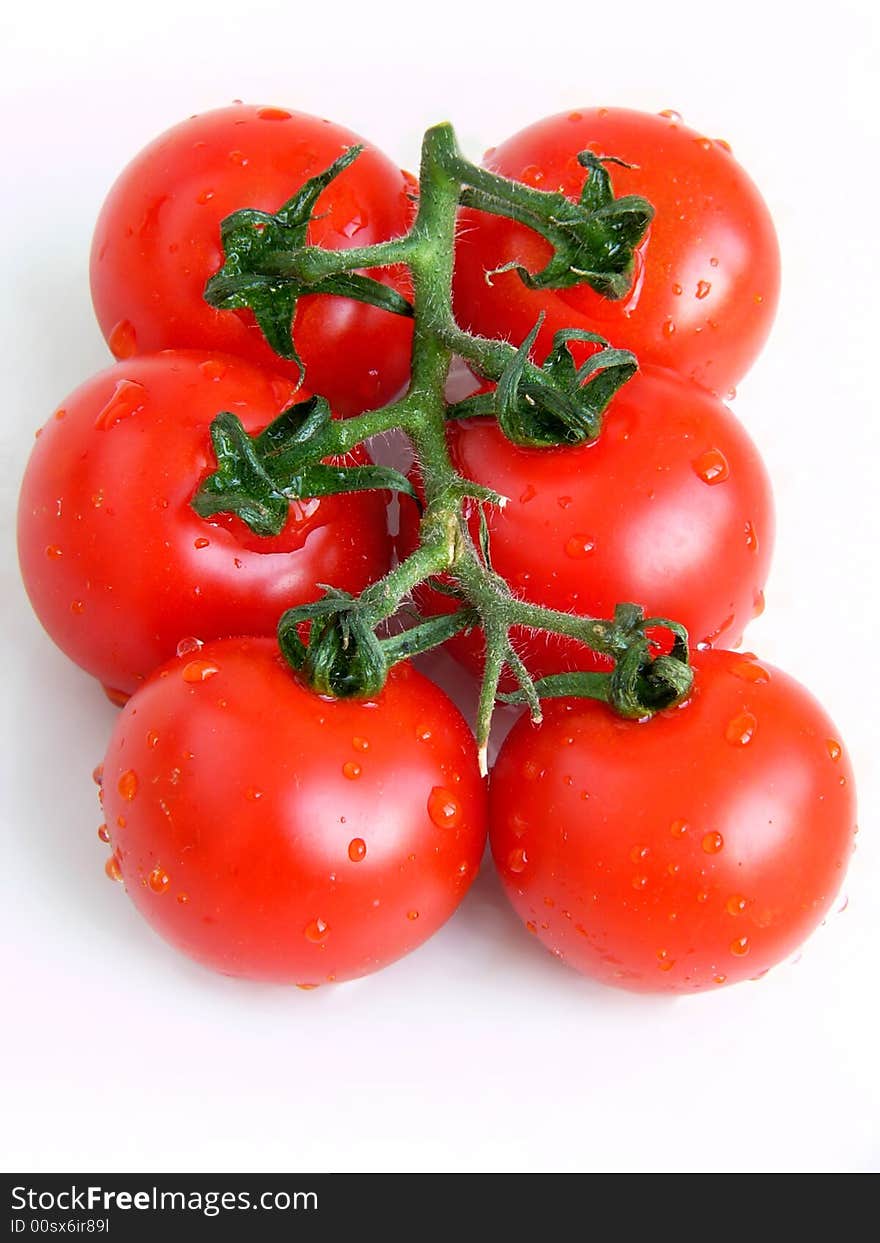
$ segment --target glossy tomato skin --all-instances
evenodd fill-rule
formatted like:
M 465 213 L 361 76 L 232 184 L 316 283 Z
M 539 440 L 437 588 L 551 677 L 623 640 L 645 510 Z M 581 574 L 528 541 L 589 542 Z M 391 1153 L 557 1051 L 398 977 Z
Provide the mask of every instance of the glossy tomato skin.
M 236 413 L 248 431 L 259 431 L 295 399 L 292 381 L 268 374 L 239 359 L 193 351 L 172 351 L 125 360 L 89 379 L 63 402 L 39 433 L 23 481 L 19 504 L 18 537 L 22 574 L 32 604 L 46 631 L 68 656 L 114 691 L 130 693 L 189 636 L 205 639 L 241 632 L 271 635 L 284 608 L 319 597 L 323 582 L 357 593 L 387 570 L 391 552 L 386 522 L 387 493 L 373 492 L 292 502 L 289 520 L 279 536 L 262 540 L 233 515 L 201 519 L 189 504 L 198 484 L 215 465 L 209 430 L 211 419 L 222 409 Z
M 301 113 L 236 104 L 195 116 L 159 136 L 128 165 L 111 189 L 97 223 L 91 258 L 92 297 L 101 328 L 117 358 L 172 347 L 194 347 L 231 353 L 295 378 L 296 366 L 278 357 L 267 345 L 250 311 L 215 311 L 203 298 L 206 281 L 221 267 L 220 223 L 233 212 L 245 206 L 275 213 L 308 178 L 319 173 L 349 147 L 364 140 L 339 125 Z M 295 334 L 309 389 L 326 396 L 341 414 L 381 405 L 398 391 L 408 376 L 411 321 L 342 297 L 303 297 L 296 312 Z M 327 188 L 318 201 L 309 241 L 333 249 L 367 245 L 405 233 L 413 216 L 412 184 L 381 152 L 367 143 L 360 157 Z M 370 273 L 408 294 L 405 276 L 399 271 Z
M 450 424 L 449 443 L 453 460 L 460 473 L 510 498 L 504 509 L 487 510 L 493 565 L 515 592 L 533 603 L 599 617 L 612 617 L 617 602 L 642 604 L 648 615 L 675 619 L 687 627 L 693 644 L 735 645 L 752 616 L 763 607 L 762 591 L 770 565 L 774 533 L 774 514 L 769 480 L 756 448 L 737 419 L 712 395 L 664 370 L 645 368 L 618 393 L 609 409 L 600 438 L 588 446 L 526 449 L 507 442 L 493 420 L 477 419 Z M 518 633 L 517 648 L 536 677 L 577 668 L 604 668 L 607 663 L 582 645 L 557 637 Z M 451 640 L 450 651 L 473 671 L 482 668 L 483 638 L 479 630 Z M 456 607 L 452 598 L 423 589 L 417 598 L 426 612 L 442 612 Z M 403 509 L 399 545 L 404 553 L 413 546 L 416 529 L 414 506 Z
M 534 326 L 540 312 L 547 314 L 535 350 L 543 358 L 556 331 L 569 326 L 602 332 L 616 346 L 634 350 L 641 362 L 669 367 L 724 397 L 747 371 L 769 335 L 778 300 L 780 267 L 778 245 L 770 214 L 760 194 L 727 146 L 685 126 L 675 114 L 653 115 L 620 108 L 593 108 L 550 117 L 529 127 L 486 154 L 486 166 L 502 175 L 578 199 L 585 175 L 575 156 L 583 149 L 619 157 L 634 167 L 611 166 L 610 173 L 616 195 L 641 194 L 654 204 L 656 215 L 636 256 L 635 278 L 629 294 L 617 302 L 604 299 L 585 285 L 562 291 L 529 291 L 514 272 L 500 273 L 486 282 L 485 273 L 517 259 L 535 272 L 546 264 L 551 248 L 539 235 L 514 222 L 474 211 L 463 212 L 456 263 L 456 311 L 462 323 L 484 334 L 522 341 Z
M 408 666 L 397 666 L 375 702 L 327 700 L 303 687 L 284 663 L 273 640 L 232 639 L 206 644 L 200 652 L 168 663 L 132 698 L 120 716 L 103 765 L 104 806 L 113 854 L 108 864 L 148 923 L 171 944 L 198 961 L 223 973 L 260 980 L 311 986 L 368 974 L 406 954 L 431 936 L 455 910 L 479 868 L 486 832 L 486 794 L 469 728 L 444 692 Z
M 613 985 L 645 992 L 690 992 L 758 976 L 791 953 L 826 914 L 841 884 L 853 842 L 856 811 L 852 769 L 835 728 L 819 704 L 791 677 L 749 655 L 720 651 L 695 654 L 695 687 L 689 702 L 643 723 L 625 721 L 595 702 L 563 700 L 547 703 L 540 728 L 520 719 L 503 745 L 490 780 L 490 835 L 493 855 L 509 898 L 526 925 L 554 954 L 582 973 Z

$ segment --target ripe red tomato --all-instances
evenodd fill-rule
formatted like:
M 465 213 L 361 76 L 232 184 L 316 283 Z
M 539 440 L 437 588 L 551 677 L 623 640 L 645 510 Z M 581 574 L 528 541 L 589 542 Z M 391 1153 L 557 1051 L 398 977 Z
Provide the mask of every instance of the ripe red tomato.
M 269 639 L 233 639 L 213 642 L 157 671 L 121 713 L 103 765 L 104 807 L 112 853 L 107 874 L 122 880 L 135 905 L 158 933 L 197 961 L 231 975 L 310 986 L 365 975 L 408 953 L 435 932 L 455 910 L 479 868 L 486 832 L 486 799 L 472 736 L 460 713 L 441 690 L 407 665 L 396 666 L 376 701 L 334 700 L 316 695 L 297 681 Z
M 593 701 L 562 700 L 545 703 L 545 721 L 539 728 L 521 718 L 503 745 L 490 781 L 490 832 L 493 854 L 509 897 L 528 929 L 569 966 L 604 982 L 639 991 L 692 991 L 760 975 L 792 952 L 824 916 L 840 886 L 852 847 L 856 812 L 852 770 L 835 728 L 819 704 L 794 679 L 748 655 L 721 651 L 696 654 L 694 691 L 686 703 L 643 723 L 624 720 Z
M 280 373 L 297 376 L 296 366 L 279 358 L 267 345 L 250 311 L 216 311 L 203 298 L 206 281 L 221 267 L 220 223 L 241 207 L 276 212 L 306 180 L 328 167 L 346 148 L 363 141 L 347 129 L 318 118 L 281 109 L 234 105 L 193 117 L 159 136 L 129 164 L 111 189 L 98 220 L 91 258 L 92 295 L 102 330 L 117 358 L 172 347 L 194 347 L 233 353 Z M 295 336 L 310 391 L 324 395 L 342 414 L 384 404 L 404 383 L 408 373 L 412 321 L 343 297 L 311 295 L 300 300 L 295 319 Z M 405 233 L 413 217 L 412 184 L 380 151 L 368 144 L 358 158 L 321 194 L 309 235 L 310 243 L 338 250 L 371 244 Z M 410 286 L 399 271 L 371 273 L 407 295 Z
M 322 582 L 356 593 L 387 570 L 391 552 L 386 522 L 387 493 L 367 492 L 291 502 L 289 521 L 278 537 L 262 539 L 232 514 L 202 520 L 189 505 L 199 481 L 215 464 L 208 426 L 219 410 L 235 412 L 250 433 L 260 430 L 293 401 L 293 382 L 266 374 L 240 359 L 189 351 L 170 351 L 123 361 L 88 380 L 63 403 L 39 434 L 21 488 L 18 533 L 22 575 L 33 606 L 46 631 L 68 656 L 115 692 L 130 692 L 187 637 L 210 638 L 238 633 L 271 634 L 285 608 L 319 597 Z
M 618 602 L 643 604 L 648 615 L 666 617 L 686 625 L 694 645 L 736 644 L 749 620 L 763 605 L 762 590 L 770 564 L 774 527 L 770 485 L 760 457 L 740 422 L 712 395 L 664 370 L 645 368 L 615 396 L 598 440 L 586 446 L 539 449 L 517 447 L 505 439 L 493 419 L 474 419 L 450 424 L 448 439 L 455 466 L 463 475 L 510 498 L 504 509 L 487 509 L 492 564 L 516 593 L 534 603 L 599 617 L 611 617 Z M 606 661 L 575 641 L 519 631 L 517 647 L 535 677 L 568 670 L 606 668 Z M 449 649 L 471 669 L 481 669 L 484 644 L 481 630 L 451 639 Z M 414 505 L 402 505 L 399 544 L 403 553 L 413 548 L 416 532 Z M 422 587 L 416 597 L 425 612 L 452 611 L 457 601 Z
M 669 367 L 723 396 L 744 375 L 764 344 L 774 318 L 779 288 L 778 244 L 767 206 L 725 142 L 713 141 L 684 126 L 677 114 L 652 115 L 619 108 L 594 108 L 550 117 L 533 125 L 486 153 L 487 167 L 500 174 L 578 199 L 586 174 L 575 157 L 581 149 L 618 157 L 634 167 L 609 166 L 616 195 L 640 194 L 657 209 L 650 230 L 636 255 L 636 273 L 629 296 L 611 302 L 584 285 L 561 291 L 530 291 L 513 271 L 485 279 L 485 273 L 517 259 L 533 272 L 545 266 L 551 252 L 548 244 L 528 228 L 508 220 L 471 210 L 462 213 L 456 268 L 456 309 L 462 323 L 484 334 L 523 341 L 543 311 L 547 314 L 535 349 L 539 358 L 546 356 L 554 332 L 569 326 L 602 332 L 615 346 L 633 349 L 641 362 Z

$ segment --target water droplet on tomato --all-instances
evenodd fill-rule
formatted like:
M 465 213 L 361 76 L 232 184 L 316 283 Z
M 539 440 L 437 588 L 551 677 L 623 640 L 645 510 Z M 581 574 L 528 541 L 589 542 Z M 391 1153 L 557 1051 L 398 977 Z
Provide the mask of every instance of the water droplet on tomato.
M 540 186 L 545 177 L 544 171 L 537 164 L 530 164 L 523 168 L 518 179 L 525 184 L 535 187 Z
M 170 884 L 170 878 L 168 874 L 162 866 L 157 864 L 152 870 L 148 877 L 148 885 L 151 891 L 157 894 L 161 894 L 166 892 Z
M 569 538 L 565 546 L 565 551 L 567 556 L 576 560 L 585 559 L 594 551 L 595 545 L 594 541 L 587 536 L 580 534 L 576 534 Z
M 658 115 L 675 123 L 679 124 L 683 122 L 682 115 L 677 111 L 673 109 L 666 109 L 661 111 L 660 111 Z
M 138 777 L 134 770 L 127 770 L 119 777 L 117 785 L 118 791 L 121 797 L 125 800 L 130 802 L 134 800 L 138 789 Z
M 747 905 L 747 899 L 739 894 L 733 894 L 727 900 L 725 905 L 728 913 L 733 916 L 739 916 L 745 912 Z
M 426 742 L 430 740 L 432 736 L 432 729 L 428 726 L 423 724 L 416 727 L 416 739 L 422 742 Z
M 537 495 L 537 491 L 533 485 L 529 484 L 519 496 L 519 502 L 525 504 L 532 500 Z
M 257 110 L 257 117 L 262 120 L 278 121 L 291 119 L 292 115 L 289 111 L 276 107 L 264 107 Z
M 571 122 L 577 122 L 581 121 L 583 117 L 582 112 L 574 111 L 568 114 L 568 120 Z
M 98 826 L 97 835 L 100 840 L 105 843 L 110 843 L 110 835 L 108 827 L 105 822 Z
M 200 372 L 209 380 L 213 382 L 218 382 L 226 375 L 228 368 L 227 363 L 217 359 L 210 359 L 198 365 Z
M 679 283 L 674 283 L 672 286 L 672 291 L 675 296 L 680 296 L 683 292 L 683 286 Z
M 702 279 L 698 281 L 696 288 L 696 298 L 702 300 L 706 298 L 711 291 L 711 283 Z
M 683 837 L 686 833 L 688 829 L 688 824 L 686 820 L 682 819 L 675 819 L 670 825 L 670 833 L 675 837 Z
M 76 599 L 70 602 L 70 611 L 76 615 L 81 615 L 84 611 L 84 604 L 82 600 Z
M 54 419 L 59 421 L 65 418 L 67 413 L 65 408 L 60 408 L 54 411 Z
M 200 205 L 204 205 L 210 202 L 215 196 L 215 191 L 212 189 L 205 189 L 196 196 L 196 203 Z
M 728 743 L 735 746 L 748 746 L 753 739 L 757 726 L 757 720 L 753 713 L 745 710 L 730 721 L 725 730 L 725 738 Z
M 361 751 L 366 751 L 369 747 L 369 741 L 363 737 L 355 736 L 352 740 L 352 745 L 354 749 Z
M 524 871 L 528 861 L 527 853 L 523 847 L 516 847 L 509 853 L 507 862 L 509 871 L 519 874 Z
M 342 772 L 346 779 L 351 780 L 356 780 L 362 775 L 362 769 L 361 765 L 353 761 L 346 761 L 342 767 Z
M 837 761 L 840 757 L 842 753 L 842 748 L 840 743 L 832 739 L 826 740 L 826 747 L 828 754 L 832 761 Z
M 176 649 L 176 656 L 182 657 L 188 654 L 198 651 L 204 646 L 203 641 L 194 637 L 190 636 L 181 639 L 178 643 Z
M 113 854 L 106 860 L 104 869 L 107 877 L 113 881 L 118 882 L 122 880 L 122 874 L 116 854 Z
M 708 854 L 715 854 L 719 852 L 723 849 L 724 841 L 722 834 L 716 831 L 705 833 L 702 839 L 701 844 L 703 851 Z
M 139 382 L 126 379 L 122 379 L 115 384 L 114 393 L 96 417 L 95 428 L 99 430 L 108 430 L 121 420 L 142 410 L 146 400 L 146 390 L 144 385 Z
M 304 934 L 307 940 L 316 944 L 320 943 L 326 938 L 330 931 L 329 926 L 323 919 L 318 918 L 311 921 L 304 930 Z
M 419 917 L 419 912 L 416 910 L 411 910 L 407 912 L 407 916 L 408 920 L 413 921 L 417 920 Z
M 725 974 L 718 974 L 713 977 L 713 982 L 718 985 L 721 985 L 725 983 L 727 978 Z
M 536 935 L 537 933 L 537 925 L 535 921 L 530 920 L 526 922 L 526 928 L 531 934 Z
M 46 556 L 51 559 L 58 559 L 62 557 L 62 550 L 60 547 L 53 545 L 49 545 L 46 549 Z
M 747 520 L 744 527 L 746 546 L 751 550 L 757 552 L 759 547 L 757 535 L 753 523 Z
M 676 330 L 676 325 L 672 319 L 667 319 L 663 324 L 661 330 L 664 336 L 669 337 L 673 336 Z
M 234 163 L 242 167 L 248 165 L 248 159 L 242 151 L 238 150 L 234 150 L 229 152 L 228 158 Z
M 748 937 L 742 936 L 731 942 L 730 947 L 730 951 L 734 956 L 741 957 L 746 956 L 750 950 L 750 943 Z
M 751 660 L 744 659 L 731 666 L 730 671 L 732 675 L 742 680 L 759 685 L 765 684 L 770 681 L 770 674 L 765 668 Z
M 356 838 L 351 840 L 348 846 L 348 857 L 353 862 L 360 862 L 365 858 L 366 852 L 366 844 L 364 840 L 360 838 Z
M 433 823 L 441 828 L 449 828 L 454 826 L 459 819 L 461 808 L 455 796 L 445 787 L 434 786 L 431 791 L 428 799 L 427 808 L 429 816 Z
M 710 485 L 715 485 L 723 482 L 729 478 L 729 465 L 726 458 L 722 452 L 714 447 L 701 454 L 692 464 L 694 471 L 703 482 Z
M 663 971 L 666 972 L 672 969 L 675 965 L 674 960 L 669 957 L 668 951 L 664 949 L 657 950 L 658 968 Z
M 92 779 L 95 784 L 100 787 L 103 782 L 103 763 L 96 765 L 92 772 Z
M 753 618 L 756 618 L 762 615 L 766 606 L 764 592 L 760 589 L 754 597 L 753 608 Z
M 632 862 L 638 862 L 647 857 L 650 852 L 648 847 L 636 845 L 630 850 L 630 858 Z
M 202 659 L 188 662 L 184 667 L 181 675 L 184 681 L 191 684 L 197 684 L 208 680 L 220 672 L 220 667 L 208 660 Z
M 136 333 L 133 325 L 126 318 L 118 322 L 111 331 L 108 340 L 109 348 L 116 359 L 121 360 L 133 357 L 137 350 Z
M 209 546 L 210 540 L 205 537 L 199 537 L 194 540 L 194 549 L 200 550 Z
M 633 877 L 631 883 L 633 888 L 637 890 L 644 890 L 648 884 L 648 877 L 643 874 L 638 874 Z
M 557 498 L 557 503 L 561 509 L 565 510 L 571 506 L 573 502 L 573 497 L 566 495 Z

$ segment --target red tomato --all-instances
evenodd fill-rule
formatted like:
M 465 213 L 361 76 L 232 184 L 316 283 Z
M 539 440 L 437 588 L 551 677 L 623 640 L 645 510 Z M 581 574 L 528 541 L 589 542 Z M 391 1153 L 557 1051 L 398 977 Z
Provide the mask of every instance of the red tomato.
M 504 509 L 487 509 L 492 564 L 516 593 L 534 603 L 598 617 L 611 617 L 617 602 L 641 603 L 648 613 L 684 623 L 695 645 L 736 644 L 752 615 L 763 607 L 762 590 L 769 568 L 774 532 L 771 488 L 760 457 L 739 421 L 712 395 L 664 370 L 644 369 L 615 396 L 599 439 L 586 446 L 537 449 L 517 447 L 506 440 L 493 420 L 477 419 L 450 424 L 449 443 L 454 465 L 463 475 L 510 498 Z M 571 640 L 519 632 L 517 646 L 533 675 L 606 667 L 604 659 Z M 482 668 L 482 631 L 452 639 L 449 650 L 472 669 Z M 416 528 L 414 505 L 402 505 L 399 543 L 404 553 L 413 547 Z M 452 611 L 456 600 L 422 588 L 416 598 L 426 612 Z
M 108 875 L 122 879 L 133 902 L 156 931 L 195 960 L 230 975 L 309 986 L 368 974 L 418 947 L 454 912 L 479 868 L 486 832 L 486 800 L 472 736 L 458 710 L 440 689 L 407 665 L 396 666 L 376 701 L 330 700 L 305 689 L 284 663 L 273 640 L 231 639 L 207 644 L 193 656 L 168 663 L 133 697 L 119 718 L 103 767 L 104 805 L 111 847 Z
M 852 770 L 834 727 L 819 704 L 794 679 L 748 655 L 722 651 L 696 654 L 694 691 L 686 703 L 643 723 L 623 720 L 595 701 L 548 701 L 540 728 L 521 718 L 503 745 L 490 781 L 490 831 L 493 854 L 512 904 L 531 932 L 573 968 L 610 984 L 639 991 L 691 991 L 758 976 L 791 953 L 823 918 L 840 886 L 852 847 L 856 812 Z
M 117 358 L 169 347 L 195 347 L 229 352 L 293 377 L 298 370 L 271 351 L 250 312 L 217 311 L 203 297 L 206 281 L 221 267 L 220 223 L 226 216 L 246 206 L 275 213 L 308 178 L 321 172 L 347 148 L 364 140 L 331 122 L 281 109 L 234 105 L 191 118 L 158 137 L 127 166 L 111 190 L 99 217 L 92 249 L 91 276 L 94 305 L 103 332 Z M 344 413 L 384 404 L 403 385 L 408 375 L 411 321 L 346 298 L 311 295 L 300 300 L 295 319 L 295 339 L 306 369 L 306 385 Z M 311 244 L 337 249 L 368 245 L 405 233 L 413 217 L 412 184 L 382 153 L 368 144 L 358 158 L 320 195 L 309 237 Z M 408 295 L 408 280 L 399 271 L 371 273 Z
M 624 109 L 592 108 L 539 121 L 486 154 L 489 169 L 533 186 L 578 198 L 586 175 L 575 157 L 580 150 L 615 156 L 635 166 L 629 170 L 612 164 L 609 169 L 616 195 L 640 194 L 657 209 L 647 237 L 636 255 L 636 274 L 629 296 L 610 302 L 584 285 L 561 291 L 529 291 L 514 272 L 497 274 L 488 285 L 484 273 L 517 259 L 533 272 L 544 267 L 552 250 L 534 231 L 511 221 L 472 210 L 462 213 L 456 272 L 456 309 L 462 323 L 484 334 L 523 341 L 543 310 L 547 315 L 535 349 L 539 358 L 546 356 L 554 331 L 569 326 L 602 332 L 616 346 L 634 350 L 641 362 L 669 367 L 723 396 L 744 375 L 764 344 L 774 318 L 779 288 L 779 248 L 767 206 L 725 142 L 713 141 L 684 126 L 676 114 L 652 115 Z
M 189 505 L 200 479 L 215 465 L 208 426 L 216 413 L 226 409 L 238 415 L 248 432 L 261 430 L 294 399 L 292 381 L 264 373 L 239 359 L 187 351 L 128 359 L 91 378 L 64 401 L 39 434 L 23 481 L 19 509 L 19 550 L 24 583 L 41 623 L 66 654 L 114 691 L 130 692 L 158 665 L 172 656 L 179 641 L 192 635 L 204 639 L 238 633 L 272 634 L 283 609 L 319 597 L 324 582 L 356 593 L 385 572 L 390 558 L 385 492 L 368 492 L 292 502 L 287 525 L 278 537 L 262 539 L 231 514 L 205 521 Z

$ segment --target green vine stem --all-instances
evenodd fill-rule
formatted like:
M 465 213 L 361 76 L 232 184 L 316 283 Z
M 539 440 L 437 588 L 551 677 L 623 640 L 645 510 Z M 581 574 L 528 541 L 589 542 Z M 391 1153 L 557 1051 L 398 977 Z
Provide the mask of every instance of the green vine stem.
M 229 411 L 218 415 L 212 429 L 218 469 L 201 484 L 192 504 L 203 517 L 230 509 L 264 535 L 282 529 L 291 498 L 362 488 L 393 488 L 414 495 L 411 482 L 388 467 L 340 465 L 339 458 L 375 435 L 400 427 L 412 441 L 422 481 L 420 546 L 357 599 L 328 587 L 320 601 L 285 612 L 279 624 L 279 640 L 287 660 L 319 691 L 339 696 L 376 694 L 392 665 L 479 624 L 486 637 L 486 658 L 475 727 L 483 772 L 491 719 L 505 667 L 520 687 L 507 701 L 524 702 L 539 722 L 542 696 L 573 695 L 600 699 L 628 717 L 646 717 L 685 698 L 692 682 L 686 631 L 672 620 L 645 617 L 638 605 L 620 604 L 610 620 L 561 613 L 520 599 L 492 568 L 487 525 L 476 543 L 470 525 L 475 506 L 503 505 L 506 500 L 457 474 L 448 452 L 446 419 L 495 414 L 505 435 L 519 444 L 544 445 L 587 442 L 600 434 L 604 409 L 638 367 L 633 354 L 611 348 L 600 336 L 575 330 L 557 335 L 549 357 L 539 366 L 529 356 L 539 325 L 521 346 L 470 335 L 456 323 L 451 303 L 457 209 L 462 202 L 526 223 L 550 241 L 554 256 L 539 274 L 511 265 L 528 285 L 555 288 L 586 282 L 607 297 L 622 297 L 631 279 L 634 251 L 653 215 L 649 204 L 633 196 L 614 199 L 604 157 L 581 153 L 586 178 L 579 202 L 512 182 L 470 164 L 459 153 L 451 125 L 429 129 L 423 140 L 418 213 L 408 235 L 363 248 L 332 252 L 305 244 L 307 227 L 319 192 L 358 154 L 355 148 L 301 188 L 275 217 L 244 209 L 223 222 L 225 264 L 207 286 L 206 298 L 217 307 L 251 306 L 270 343 L 286 357 L 298 359 L 291 326 L 297 298 L 304 292 L 353 297 L 414 318 L 411 381 L 405 396 L 392 404 L 345 421 L 331 419 L 326 402 L 316 397 L 293 406 L 260 435 L 251 438 Z M 510 641 L 513 626 L 568 636 L 611 658 L 610 672 L 570 674 L 535 682 Z M 462 606 L 451 614 L 422 619 L 403 633 L 390 634 L 386 623 L 419 584 L 445 573 Z M 443 392 L 455 354 L 496 387 L 495 392 L 449 407 Z M 412 275 L 413 303 L 405 303 L 361 270 L 407 264 Z M 663 626 L 672 634 L 671 652 L 660 656 L 646 631 Z M 578 367 L 568 347 L 573 339 L 598 348 Z

